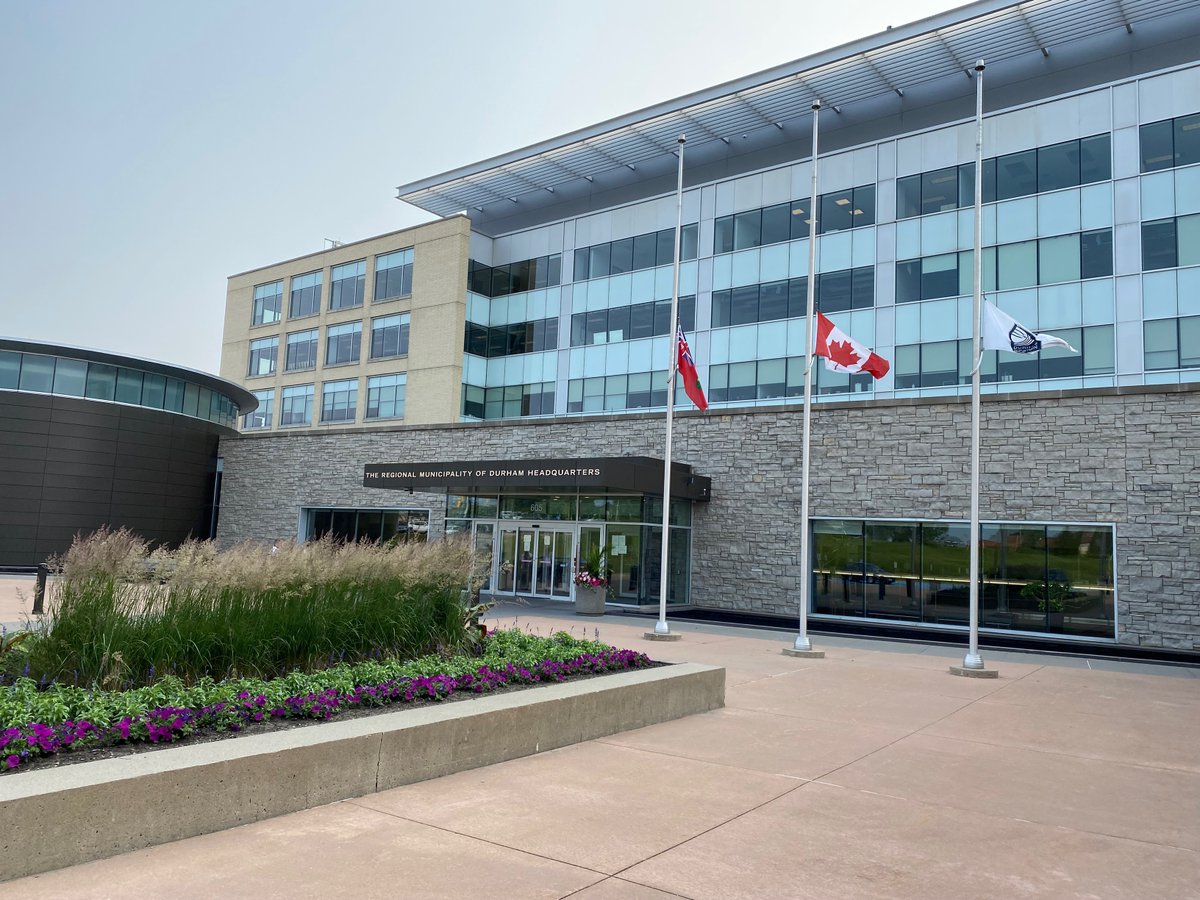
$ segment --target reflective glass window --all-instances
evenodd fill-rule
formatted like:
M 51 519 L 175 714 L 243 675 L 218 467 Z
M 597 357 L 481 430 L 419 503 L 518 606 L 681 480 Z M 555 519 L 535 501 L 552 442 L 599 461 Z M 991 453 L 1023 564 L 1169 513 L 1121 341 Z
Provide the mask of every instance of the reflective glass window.
M 20 389 L 24 391 L 32 391 L 46 393 L 51 393 L 53 386 L 55 357 L 25 353 L 23 357 L 20 378 Z
M 610 274 L 615 275 L 632 271 L 633 263 L 633 238 L 627 238 L 612 242 L 610 252 Z
M 408 353 L 411 314 L 402 314 L 373 318 L 371 324 L 371 341 L 370 358 L 375 359 L 404 355 Z M 485 328 L 484 339 L 487 340 Z
M 1037 189 L 1040 193 L 1080 185 L 1080 153 L 1078 140 L 1062 143 L 1037 149 Z
M 320 311 L 320 307 L 323 273 L 319 271 L 291 278 L 291 290 L 289 304 L 289 317 L 293 318 L 314 315 Z
M 0 389 L 15 389 L 19 388 L 19 382 L 22 354 L 16 352 L 0 350 Z
M 997 199 L 1002 200 L 1029 195 L 1037 192 L 1037 150 L 1029 150 L 1004 156 L 997 158 Z
M 1081 265 L 1081 277 L 1085 279 L 1097 277 L 1109 276 L 1113 274 L 1112 229 L 1102 229 L 1096 231 L 1086 232 L 1080 235 Z
M 142 373 L 131 369 L 119 368 L 118 372 L 115 399 L 118 402 L 133 404 L 140 404 L 142 392 Z M 197 413 L 201 417 L 207 417 L 208 410 L 206 406 L 202 406 Z
M 919 301 L 922 297 L 922 259 L 916 259 L 896 263 L 896 303 Z
M 785 203 L 762 209 L 761 232 L 761 241 L 763 245 L 785 242 L 790 240 L 791 226 L 791 207 L 790 203 Z
M 1087 184 L 1111 179 L 1111 137 L 1108 133 L 1080 140 L 1080 184 Z
M 312 408 L 314 393 L 314 386 L 310 384 L 283 387 L 279 422 L 280 426 L 288 426 L 307 425 L 311 424 Z
M 921 215 L 923 211 L 922 198 L 922 175 L 918 174 L 897 179 L 897 218 L 901 219 Z
M 159 409 L 163 408 L 165 400 L 165 394 L 166 380 L 164 376 L 152 373 L 145 373 L 143 379 L 143 389 L 141 402 L 143 406 Z
M 278 281 L 269 284 L 259 285 L 254 288 L 252 319 L 254 325 L 274 323 L 280 321 L 282 314 L 283 281 Z
M 1200 264 L 1200 215 L 1178 217 L 1176 225 L 1177 253 L 1177 265 L 1182 266 L 1188 266 Z
M 274 373 L 276 369 L 279 341 L 279 337 L 269 337 L 250 341 L 249 348 L 249 355 L 248 376 L 270 375 Z
M 289 334 L 286 339 L 285 358 L 285 371 L 296 371 L 315 368 L 317 363 L 317 357 L 319 333 L 318 328 Z
M 361 344 L 362 322 L 353 322 L 328 327 L 327 334 L 325 357 L 325 366 L 331 366 L 358 363 L 361 352 Z
M 88 363 L 84 361 L 62 358 L 58 358 L 55 369 L 53 393 L 63 395 L 81 397 L 85 395 L 85 389 L 86 375 Z
M 364 301 L 365 279 L 366 264 L 365 260 L 358 261 L 333 267 L 331 271 L 331 286 L 330 309 L 335 310 L 361 306 Z
M 637 236 L 633 240 L 633 269 L 638 270 L 656 267 L 657 236 L 654 232 Z
M 809 198 L 794 201 L 791 205 L 791 225 L 790 236 L 792 240 L 809 237 L 811 228 L 811 203 Z
M 117 367 L 94 363 L 89 363 L 85 392 L 85 396 L 92 399 L 109 400 L 115 399 Z
M 755 210 L 739 213 L 734 216 L 734 250 L 741 250 L 761 246 L 761 210 Z
M 610 244 L 601 244 L 589 247 L 589 278 L 605 277 L 610 274 Z
M 958 205 L 958 185 L 957 166 L 924 173 L 921 177 L 921 214 L 929 214 L 956 209 Z
M 1176 223 L 1173 218 L 1149 222 L 1144 222 L 1141 227 L 1143 270 L 1149 270 L 1174 267 L 1178 264 L 1176 242 Z
M 854 206 L 853 189 L 822 195 L 818 224 L 819 233 L 824 233 L 848 229 L 854 227 Z
M 1141 172 L 1149 172 L 1172 168 L 1175 164 L 1173 142 L 1174 129 L 1172 119 L 1140 126 Z
M 1179 348 L 1180 352 L 1179 363 L 1180 368 L 1196 367 L 1200 366 L 1200 316 L 1179 318 Z
M 997 275 L 999 290 L 1017 289 L 1037 285 L 1037 241 L 1028 241 L 1014 244 L 1003 245 L 997 248 Z
M 1183 166 L 1200 163 L 1200 112 L 1191 115 L 1180 117 L 1174 120 L 1174 160 L 1176 166 Z
M 355 420 L 358 379 L 352 379 L 343 381 L 327 382 L 323 385 L 321 422 L 351 422 Z
M 958 254 L 946 254 L 922 259 L 921 288 L 921 299 L 928 299 L 957 296 L 959 280 L 958 273 Z
M 1165 319 L 1144 322 L 1144 363 L 1147 370 L 1169 369 L 1178 368 L 1178 336 L 1177 319 Z
M 374 293 L 373 298 L 377 301 L 411 295 L 412 287 L 413 259 L 413 249 L 409 248 L 376 257 Z M 480 285 L 472 283 L 472 291 Z M 482 271 L 481 276 L 486 277 L 488 273 Z
M 243 428 L 247 430 L 272 428 L 275 392 L 272 388 L 271 390 L 253 392 L 255 397 L 258 401 L 258 405 L 255 410 L 243 417 Z

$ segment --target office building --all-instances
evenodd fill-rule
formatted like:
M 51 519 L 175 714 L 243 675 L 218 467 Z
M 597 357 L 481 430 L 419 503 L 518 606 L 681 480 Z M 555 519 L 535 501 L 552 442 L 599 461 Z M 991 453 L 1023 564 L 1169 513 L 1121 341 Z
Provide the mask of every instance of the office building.
M 237 438 L 221 441 L 227 479 L 219 533 L 223 539 L 422 537 L 465 531 L 492 554 L 491 591 L 570 599 L 572 559 L 598 542 L 608 555 L 614 602 L 640 606 L 658 603 L 662 465 L 676 213 L 676 137 L 686 134 L 679 311 L 711 405 L 699 414 L 677 390 L 669 602 L 718 613 L 795 620 L 800 541 L 812 540 L 813 623 L 940 631 L 966 624 L 974 179 L 982 177 L 984 295 L 1029 328 L 1063 337 L 1078 351 L 983 355 L 982 628 L 1003 634 L 1190 652 L 1200 650 L 1200 599 L 1196 591 L 1200 474 L 1200 7 L 1178 0 L 1098 6 L 1078 0 L 980 2 L 400 188 L 397 196 L 442 218 L 425 225 L 330 249 L 230 278 L 221 373 L 258 397 Z M 820 311 L 892 363 L 886 378 L 837 375 L 815 366 L 811 522 L 800 522 L 800 434 L 805 355 L 804 300 L 813 277 Z M 975 173 L 975 61 L 985 59 L 984 167 Z M 812 102 L 821 99 L 818 192 L 810 191 Z M 817 271 L 807 271 L 814 213 Z

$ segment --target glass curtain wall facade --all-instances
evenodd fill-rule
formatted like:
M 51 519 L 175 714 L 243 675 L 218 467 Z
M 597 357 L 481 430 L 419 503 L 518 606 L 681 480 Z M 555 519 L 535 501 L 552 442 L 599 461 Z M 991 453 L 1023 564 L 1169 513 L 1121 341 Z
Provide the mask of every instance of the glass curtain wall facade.
M 969 618 L 969 525 L 960 522 L 817 519 L 813 524 L 813 614 L 929 625 L 966 625 Z M 982 523 L 980 539 L 980 628 L 1110 640 L 1116 638 L 1114 526 L 1103 524 L 1008 523 Z

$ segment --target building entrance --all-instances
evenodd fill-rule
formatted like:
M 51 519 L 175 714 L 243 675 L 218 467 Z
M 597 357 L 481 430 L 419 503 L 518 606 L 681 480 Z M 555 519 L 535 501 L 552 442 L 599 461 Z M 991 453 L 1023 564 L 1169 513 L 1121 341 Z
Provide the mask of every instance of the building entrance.
M 496 583 L 498 592 L 552 598 L 569 598 L 571 594 L 575 548 L 575 529 L 554 525 L 523 524 L 519 526 L 501 525 Z

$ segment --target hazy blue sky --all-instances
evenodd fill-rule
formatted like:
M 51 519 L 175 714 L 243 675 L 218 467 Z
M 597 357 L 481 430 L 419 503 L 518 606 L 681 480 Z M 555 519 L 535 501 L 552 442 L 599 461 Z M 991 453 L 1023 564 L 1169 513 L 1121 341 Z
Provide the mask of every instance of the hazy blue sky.
M 227 275 L 321 249 L 326 237 L 348 242 L 425 221 L 432 217 L 395 199 L 394 187 L 785 62 L 949 8 L 946 0 L 812 2 L 768 0 L 608 0 L 596 3 L 475 0 L 431 3 L 343 0 L 339 2 L 57 2 L 53 0 L 0 0 L 0 335 L 47 340 L 143 356 L 215 372 L 219 363 Z

